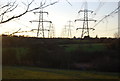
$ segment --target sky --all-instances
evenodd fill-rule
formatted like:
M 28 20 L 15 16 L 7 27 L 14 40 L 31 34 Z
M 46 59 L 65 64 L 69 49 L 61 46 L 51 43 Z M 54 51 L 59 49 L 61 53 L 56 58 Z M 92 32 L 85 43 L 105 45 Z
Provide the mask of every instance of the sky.
M 82 27 L 83 26 L 83 22 L 82 21 L 74 22 L 76 18 L 77 19 L 82 18 L 84 17 L 82 13 L 80 14 L 78 14 L 78 11 L 81 9 L 83 9 L 82 6 L 83 5 L 85 0 L 67 0 L 71 3 L 70 4 L 65 0 L 59 0 L 59 2 L 55 4 L 48 7 L 44 8 L 44 12 L 45 11 L 49 13 L 49 15 L 44 14 L 44 19 L 52 21 L 53 25 L 55 29 L 55 37 L 67 37 L 64 35 L 63 28 L 66 26 L 64 25 L 68 25 L 68 21 L 73 21 L 72 25 L 74 26 L 72 28 L 71 26 L 72 32 L 72 37 L 77 36 L 75 37 L 80 37 L 82 31 L 80 30 L 76 31 L 76 28 Z M 88 4 L 88 10 L 91 10 L 96 11 L 96 15 L 89 13 L 89 18 L 93 18 L 94 19 L 98 21 L 96 22 L 89 22 L 89 27 L 94 27 L 95 24 L 101 19 L 110 13 L 118 7 L 118 0 L 87 0 Z M 16 31 L 20 29 L 21 27 L 21 31 L 28 31 L 32 29 L 37 29 L 38 25 L 38 23 L 31 23 L 28 21 L 37 20 L 38 20 L 38 15 L 33 14 L 33 12 L 30 12 L 20 18 L 16 19 L 13 20 L 4 24 L 0 24 L 0 34 L 7 32 L 11 33 Z M 100 23 L 96 26 L 94 31 L 91 30 L 90 32 L 90 36 L 92 37 L 96 37 L 96 35 L 99 37 L 113 37 L 116 32 L 118 32 L 118 15 L 116 14 L 105 19 Z M 17 9 L 12 13 L 8 14 L 8 16 L 10 16 L 14 14 L 18 14 L 23 12 L 25 9 L 25 5 L 22 4 L 22 2 L 27 3 L 31 1 L 32 0 L 17 0 L 17 2 L 19 5 Z M 33 4 L 29 7 L 32 8 L 39 6 L 40 2 L 40 0 L 35 0 Z M 31 36 L 36 36 L 36 32 L 32 33 L 28 32 L 30 33 L 21 33 L 23 34 Z M 1 4 L 4 4 L 10 1 L 15 1 L 13 0 L 3 0 L 5 1 L 0 1 Z M 57 1 L 55 0 L 46 0 L 46 5 L 47 4 L 49 4 L 51 2 Z M 47 29 L 49 25 L 50 24 L 45 24 L 45 28 Z M 47 32 L 46 30 L 45 35 L 47 38 Z M 102 4 L 101 5 L 101 6 L 98 5 Z M 2 12 L 1 10 L 0 13 Z

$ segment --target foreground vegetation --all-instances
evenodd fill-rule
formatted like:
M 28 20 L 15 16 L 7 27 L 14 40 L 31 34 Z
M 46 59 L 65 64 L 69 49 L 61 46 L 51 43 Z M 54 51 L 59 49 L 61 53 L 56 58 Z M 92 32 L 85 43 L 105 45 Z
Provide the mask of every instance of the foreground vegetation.
M 25 37 L 3 36 L 2 41 L 3 46 L 1 47 L 3 48 L 2 51 L 3 55 L 2 56 L 3 61 L 2 61 L 4 66 L 28 66 L 32 67 L 34 66 L 44 68 L 66 69 L 75 70 L 89 71 L 94 70 L 100 72 L 118 72 L 119 74 L 119 66 L 120 62 L 119 57 L 120 43 L 120 39 L 105 39 L 107 38 L 101 39 L 73 39 L 63 38 L 65 39 L 59 38 L 39 38 Z
M 115 73 L 109 73 L 97 72 L 91 71 L 93 72 L 89 71 L 83 71 L 67 70 L 53 69 L 49 69 L 34 67 L 20 67 L 22 66 L 18 67 L 19 66 L 15 67 L 16 66 L 12 67 L 14 66 L 4 66 L 3 69 L 3 79 L 119 79 L 119 74 Z

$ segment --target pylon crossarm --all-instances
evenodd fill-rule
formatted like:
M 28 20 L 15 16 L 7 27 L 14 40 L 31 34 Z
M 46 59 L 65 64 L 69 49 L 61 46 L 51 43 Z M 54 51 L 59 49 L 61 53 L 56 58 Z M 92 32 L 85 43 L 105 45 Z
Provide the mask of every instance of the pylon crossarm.
M 39 13 L 46 13 L 48 16 L 48 12 L 45 12 L 42 11 L 38 12 L 33 12 L 34 14 Z
M 78 21 L 92 21 L 96 22 L 98 20 L 96 20 L 92 19 L 94 20 L 90 19 L 89 20 L 81 19 L 76 19 L 75 22 Z
M 76 30 L 81 29 L 87 29 L 96 30 L 93 28 L 76 28 Z
M 29 22 L 32 22 L 30 23 L 35 22 L 47 22 L 52 23 L 52 21 L 42 21 L 34 20 Z
M 88 10 L 84 9 L 86 10 L 81 10 L 77 13 L 84 12 L 89 12 L 93 13 L 93 11 L 92 10 Z
M 69 26 L 70 25 L 65 25 L 66 28 L 69 27 Z M 75 27 L 72 25 L 71 24 L 70 27 Z
M 48 29 L 39 29 L 39 31 L 51 31 Z M 38 29 L 33 29 L 30 31 L 36 31 L 34 30 L 38 31 Z

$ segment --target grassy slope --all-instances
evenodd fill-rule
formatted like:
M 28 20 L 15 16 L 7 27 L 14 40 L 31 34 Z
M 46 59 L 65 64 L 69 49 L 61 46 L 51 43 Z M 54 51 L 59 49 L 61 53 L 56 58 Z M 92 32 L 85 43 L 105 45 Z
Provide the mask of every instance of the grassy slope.
M 67 46 L 65 48 L 66 52 L 70 52 L 75 51 L 79 49 L 83 51 L 91 52 L 100 51 L 105 51 L 106 49 L 106 47 L 104 43 L 103 44 L 101 43 L 94 43 L 92 44 L 73 44 L 61 45 L 62 46 Z
M 36 68 L 38 67 L 18 67 L 4 66 L 3 69 L 3 79 L 119 79 L 118 74 L 106 73 L 91 72 L 79 71 L 62 70 L 54 69 Z

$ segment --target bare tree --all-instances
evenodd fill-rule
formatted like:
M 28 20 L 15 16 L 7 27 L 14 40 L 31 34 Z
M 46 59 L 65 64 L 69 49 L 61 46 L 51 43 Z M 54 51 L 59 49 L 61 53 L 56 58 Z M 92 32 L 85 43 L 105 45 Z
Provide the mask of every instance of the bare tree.
M 20 13 L 17 15 L 13 15 L 9 17 L 6 17 L 6 14 L 12 13 L 14 10 L 15 12 L 15 10 L 18 6 L 19 5 L 15 3 L 17 2 L 9 2 L 3 5 L 0 5 L 0 24 L 8 22 L 16 18 L 18 18 L 24 15 L 29 12 L 31 12 L 38 9 L 47 7 L 51 5 L 53 5 L 59 1 L 56 1 L 49 4 L 45 4 L 45 1 L 43 4 L 41 1 L 42 5 L 34 8 L 30 9 L 31 4 L 35 1 L 33 0 L 31 2 L 27 4 L 23 3 L 26 7 L 26 10 L 24 12 Z

